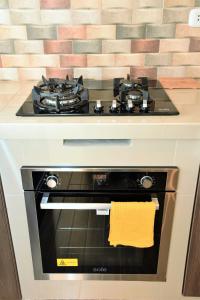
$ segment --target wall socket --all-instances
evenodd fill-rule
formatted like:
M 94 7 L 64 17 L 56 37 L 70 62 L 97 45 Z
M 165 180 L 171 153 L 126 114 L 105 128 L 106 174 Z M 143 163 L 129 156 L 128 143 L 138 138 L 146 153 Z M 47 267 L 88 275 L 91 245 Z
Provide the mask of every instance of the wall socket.
M 191 10 L 189 16 L 189 26 L 194 27 L 200 27 L 200 8 L 195 8 Z

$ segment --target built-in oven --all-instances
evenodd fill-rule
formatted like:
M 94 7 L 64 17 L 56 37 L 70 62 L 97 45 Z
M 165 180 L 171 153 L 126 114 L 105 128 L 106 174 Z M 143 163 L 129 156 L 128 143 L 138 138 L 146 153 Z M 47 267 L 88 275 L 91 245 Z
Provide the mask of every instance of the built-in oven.
M 21 171 L 26 205 L 32 255 L 35 279 L 61 279 L 73 279 L 82 280 L 86 279 L 119 280 L 140 280 L 165 281 L 174 209 L 175 205 L 178 171 L 177 167 L 95 167 L 80 168 L 76 167 L 65 168 L 59 167 L 22 167 Z M 110 245 L 108 239 L 111 202 L 136 202 L 154 201 L 156 205 L 154 228 L 154 245 L 147 248 L 141 248 L 119 245 L 115 247 Z

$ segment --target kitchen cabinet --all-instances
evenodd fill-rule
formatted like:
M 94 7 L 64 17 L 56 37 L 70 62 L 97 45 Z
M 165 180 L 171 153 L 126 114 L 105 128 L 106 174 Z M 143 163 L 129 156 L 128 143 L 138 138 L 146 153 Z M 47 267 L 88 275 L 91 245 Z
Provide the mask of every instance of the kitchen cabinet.
M 192 220 L 190 236 L 188 248 L 188 252 L 185 271 L 185 275 L 183 287 L 183 295 L 186 296 L 196 296 L 196 297 L 200 296 L 200 241 L 200 233 L 199 235 L 200 229 L 200 175 L 199 177 L 197 187 L 196 196 Z
M 6 208 L 1 179 L 0 180 L 0 300 L 9 300 L 14 299 L 16 300 L 21 299 L 21 295 L 16 264 L 12 242 L 9 225 Z

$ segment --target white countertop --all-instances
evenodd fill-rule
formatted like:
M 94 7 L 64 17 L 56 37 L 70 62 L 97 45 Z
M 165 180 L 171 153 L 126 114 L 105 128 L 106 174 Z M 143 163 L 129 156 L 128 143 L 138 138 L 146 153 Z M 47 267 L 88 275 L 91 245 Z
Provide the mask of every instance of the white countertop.
M 20 117 L 15 115 L 18 110 L 27 97 L 31 92 L 31 87 L 37 83 L 32 81 L 20 82 L 16 82 L 0 81 L 0 139 L 136 139 L 141 139 L 145 138 L 154 139 L 200 139 L 200 89 L 165 89 L 181 114 L 177 116 L 138 116 L 116 117 L 113 116 L 105 117 Z

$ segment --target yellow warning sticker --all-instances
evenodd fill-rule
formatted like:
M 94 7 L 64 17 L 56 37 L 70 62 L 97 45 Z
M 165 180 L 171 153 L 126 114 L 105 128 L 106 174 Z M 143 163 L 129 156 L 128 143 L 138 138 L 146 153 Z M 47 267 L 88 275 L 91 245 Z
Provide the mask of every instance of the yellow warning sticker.
M 57 266 L 60 267 L 78 267 L 78 259 L 76 258 L 58 258 L 57 261 Z

